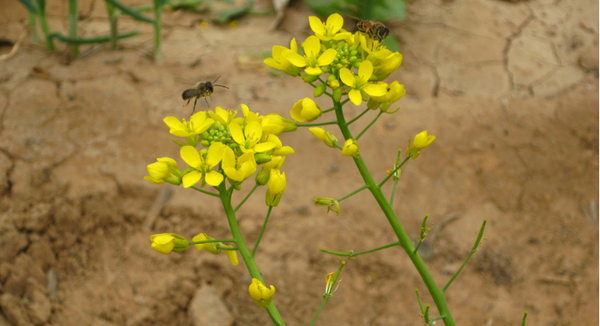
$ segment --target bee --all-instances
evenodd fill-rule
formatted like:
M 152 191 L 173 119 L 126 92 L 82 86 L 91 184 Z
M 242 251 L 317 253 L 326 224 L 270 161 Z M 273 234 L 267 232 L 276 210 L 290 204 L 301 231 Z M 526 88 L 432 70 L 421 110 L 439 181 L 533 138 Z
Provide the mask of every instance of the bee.
M 206 98 L 207 96 L 212 98 L 211 95 L 213 92 L 215 86 L 221 87 L 229 89 L 226 85 L 215 84 L 220 77 L 219 75 L 212 83 L 209 81 L 203 82 L 199 82 L 195 84 L 193 88 L 185 90 L 182 94 L 183 100 L 187 100 L 186 106 L 192 100 L 190 99 L 195 97 L 194 105 L 192 113 L 194 113 L 197 101 L 200 97 L 204 98 L 208 106 L 210 107 Z
M 384 24 L 377 21 L 371 20 L 360 20 L 357 24 L 357 29 L 361 32 L 365 33 L 371 38 L 375 40 L 383 41 L 389 34 L 389 30 Z

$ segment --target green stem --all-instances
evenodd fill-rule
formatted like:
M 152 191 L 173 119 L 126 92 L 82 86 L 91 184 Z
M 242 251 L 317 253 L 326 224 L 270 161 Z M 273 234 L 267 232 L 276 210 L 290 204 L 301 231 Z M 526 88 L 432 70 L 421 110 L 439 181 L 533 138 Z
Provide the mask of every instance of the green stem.
M 409 157 L 408 157 L 393 170 L 391 172 L 385 179 L 378 184 L 378 187 L 381 188 L 389 179 L 393 177 L 396 172 L 409 160 Z
M 308 123 L 302 124 L 304 123 L 297 123 L 296 126 L 299 127 L 312 127 L 317 126 L 332 125 L 337 124 L 337 121 L 330 121 L 332 122 L 316 123 Z
M 390 204 L 385 197 L 380 187 L 375 181 L 372 176 L 361 156 L 358 155 L 353 158 L 358 169 L 363 178 L 365 184 L 376 200 L 388 220 L 398 239 L 400 244 L 407 254 L 423 280 L 437 307 L 440 314 L 445 316 L 444 321 L 446 326 L 454 326 L 455 324 L 449 309 L 443 292 L 438 286 L 422 258 L 416 253 L 414 253 L 414 247 L 410 238 L 403 227 Z M 341 132 L 346 140 L 352 138 L 352 136 L 345 119 L 341 103 L 333 102 L 336 109 L 336 115 Z M 387 177 L 392 177 L 392 173 Z
M 350 125 L 359 119 L 368 112 L 372 110 L 368 108 L 366 109 L 360 114 L 355 118 L 349 121 L 347 124 Z
M 374 118 L 370 124 L 366 126 L 364 130 L 360 132 L 358 136 L 356 136 L 355 140 L 359 140 L 360 137 L 376 122 L 383 113 L 383 111 L 380 111 L 376 117 Z
M 528 314 L 527 310 L 524 314 L 522 321 L 522 326 L 525 326 L 526 324 L 526 319 Z
M 477 238 L 473 247 L 469 254 L 459 269 L 448 282 L 444 287 L 443 289 L 444 293 L 446 290 L 460 273 L 465 266 L 468 262 L 473 254 L 476 252 L 479 245 L 483 236 L 484 231 L 487 221 L 485 218 Z
M 161 21 L 162 7 L 164 3 L 164 0 L 154 0 L 154 11 L 155 15 L 154 20 L 154 60 L 158 62 L 161 58 Z
M 252 257 L 254 257 L 260 242 L 265 231 L 273 206 L 269 206 L 268 211 L 266 216 L 261 230 L 258 238 L 256 242 L 252 251 Z
M 249 198 L 258 187 L 259 185 L 260 184 L 256 183 L 252 190 L 248 193 L 248 194 L 237 206 L 234 210 L 236 212 L 238 211 Z
M 68 6 L 69 36 L 72 38 L 77 38 L 78 9 L 77 4 L 77 0 L 68 0 Z M 74 57 L 77 57 L 79 54 L 79 45 L 76 43 L 72 43 L 71 46 L 72 52 Z
M 401 243 L 398 242 L 394 242 L 396 243 L 389 244 L 384 246 L 369 250 L 357 253 L 352 252 L 354 251 L 343 252 L 329 251 L 330 250 L 320 249 L 321 253 L 322 252 L 339 256 L 351 257 L 355 257 L 361 255 L 385 249 L 392 247 L 397 246 Z
M 31 36 L 31 43 L 33 44 L 37 44 L 38 40 L 36 28 L 36 13 L 34 12 L 29 11 L 28 13 L 28 17 L 29 27 Z
M 53 41 L 51 37 L 50 36 L 50 31 L 47 19 L 45 7 L 45 0 L 37 0 L 38 8 L 38 15 L 47 46 L 50 51 L 55 51 L 55 49 Z
M 340 266 L 336 272 L 332 281 L 332 287 L 329 291 L 333 291 L 328 293 L 326 287 L 326 291 L 323 296 L 324 300 L 319 308 L 309 326 L 313 326 L 317 320 L 325 305 L 329 299 L 333 296 L 333 292 L 335 291 L 333 288 L 335 285 L 342 270 L 345 265 L 345 261 L 342 261 L 340 265 Z
M 115 7 L 111 2 L 107 1 L 105 1 L 107 12 L 109 18 L 110 32 L 110 36 L 111 48 L 112 50 L 116 50 L 117 46 L 117 27 L 118 29 L 117 23 L 118 25 L 117 15 L 115 15 Z
M 191 187 L 191 188 L 197 191 L 205 194 L 208 195 L 216 197 L 220 197 L 219 194 L 217 194 L 201 189 L 194 186 Z
M 367 188 L 367 186 L 363 186 L 358 189 L 347 195 L 338 200 L 338 202 L 340 202 L 354 195 Z
M 193 242 L 188 241 L 189 243 L 189 245 L 194 245 L 198 244 L 211 243 L 228 242 L 235 242 L 235 240 L 233 239 L 217 239 L 213 240 L 207 240 L 203 241 Z
M 417 288 L 416 290 L 415 290 L 419 305 L 421 311 L 421 315 L 422 313 L 424 316 L 425 310 L 422 300 L 420 296 L 419 291 Z
M 231 197 L 226 188 L 225 182 L 222 182 L 218 187 L 219 195 L 234 239 L 238 250 L 243 259 L 247 269 L 251 276 L 259 280 L 264 283 L 264 281 L 256 263 L 247 247 L 240 230 L 235 214 L 234 210 L 231 204 Z M 275 325 L 285 325 L 280 314 L 279 313 L 274 302 L 266 308 L 271 319 Z

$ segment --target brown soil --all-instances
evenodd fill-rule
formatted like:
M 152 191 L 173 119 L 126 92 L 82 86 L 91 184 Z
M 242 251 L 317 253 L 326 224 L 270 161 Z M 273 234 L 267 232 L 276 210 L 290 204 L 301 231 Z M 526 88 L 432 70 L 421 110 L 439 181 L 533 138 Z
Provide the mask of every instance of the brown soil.
M 153 63 L 144 54 L 151 46 L 151 27 L 122 17 L 121 30 L 142 30 L 142 35 L 122 41 L 118 51 L 101 50 L 83 59 L 69 60 L 64 43 L 54 55 L 26 40 L 13 58 L 0 64 L 0 325 L 204 325 L 193 321 L 192 297 L 199 287 L 212 299 L 223 325 L 268 325 L 269 317 L 248 297 L 249 276 L 243 265 L 232 267 L 224 256 L 195 251 L 164 256 L 150 249 L 150 233 L 175 232 L 190 237 L 203 231 L 216 238 L 230 237 L 226 221 L 217 201 L 174 186 L 156 186 L 143 181 L 147 165 L 162 156 L 177 157 L 178 150 L 162 120 L 165 116 L 187 117 L 192 106 L 182 107 L 181 92 L 196 82 L 222 76 L 220 81 L 231 89 L 216 89 L 211 105 L 235 110 L 242 103 L 263 114 L 274 112 L 287 116 L 294 102 L 313 93 L 310 87 L 285 75 L 272 76 L 259 57 L 275 44 L 288 45 L 292 35 L 302 40 L 308 35 L 307 10 L 298 5 L 288 9 L 281 30 L 268 31 L 274 16 L 244 17 L 237 27 L 199 26 L 203 16 L 186 12 L 165 13 L 162 63 Z M 417 1 L 409 5 L 408 21 L 389 25 L 393 33 L 401 39 L 404 64 L 389 80 L 399 80 L 409 90 L 398 113 L 384 116 L 361 141 L 361 153 L 378 179 L 392 166 L 398 148 L 405 148 L 407 139 L 425 128 L 438 139 L 404 169 L 395 200 L 396 210 L 409 234 L 416 236 L 426 213 L 437 227 L 421 250 L 436 280 L 443 285 L 458 268 L 472 246 L 483 219 L 488 219 L 484 243 L 446 294 L 456 321 L 462 325 L 517 325 L 528 310 L 527 325 L 598 325 L 598 309 L 598 2 L 590 0 L 560 1 L 464 1 Z M 314 196 L 340 197 L 362 185 L 352 161 L 323 146 L 305 129 L 281 136 L 283 141 L 297 150 L 284 163 L 289 184 L 280 206 L 275 210 L 256 258 L 266 280 L 277 287 L 276 302 L 288 325 L 307 325 L 321 303 L 325 275 L 339 266 L 338 258 L 318 252 L 319 248 L 362 251 L 396 241 L 373 199 L 362 193 L 343 203 L 340 217 L 312 205 Z M 350 260 L 342 275 L 343 282 L 322 313 L 319 325 L 422 325 L 414 289 L 419 289 L 426 303 L 433 303 L 415 269 L 398 247 Z M 15 42 L 26 21 L 26 11 L 16 0 L 1 5 L 0 39 Z M 250 244 L 257 237 L 266 211 L 261 191 L 238 213 L 242 229 Z M 102 1 L 80 1 L 83 36 L 106 34 L 108 26 Z M 52 30 L 66 31 L 66 0 L 48 5 Z M 160 210 L 151 231 L 143 227 L 153 203 L 170 190 L 173 196 Z M 354 116 L 363 110 L 351 107 L 348 114 Z M 255 6 L 264 9 L 269 3 L 259 1 Z M 324 98 L 318 98 L 323 108 L 330 104 Z M 4 42 L 0 55 L 11 50 Z

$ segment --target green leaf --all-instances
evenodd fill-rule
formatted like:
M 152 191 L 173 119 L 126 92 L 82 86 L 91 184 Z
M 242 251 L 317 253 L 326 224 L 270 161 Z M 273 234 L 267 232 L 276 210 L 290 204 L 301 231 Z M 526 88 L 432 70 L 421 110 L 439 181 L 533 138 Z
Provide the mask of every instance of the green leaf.
M 232 9 L 224 9 L 219 11 L 213 21 L 220 24 L 224 24 L 231 20 L 232 20 L 249 12 L 252 8 L 253 4 L 253 0 L 247 0 L 244 6 L 231 8 Z
M 372 14 L 373 19 L 383 22 L 391 18 L 394 18 L 402 20 L 406 19 L 406 11 L 405 2 L 402 0 L 379 0 L 375 1 L 372 10 L 373 16 Z
M 110 42 L 111 38 L 110 36 L 104 36 L 93 38 L 83 38 L 71 37 L 67 36 L 57 33 L 48 34 L 50 38 L 55 38 L 59 40 L 67 43 L 76 44 L 90 44 Z M 141 32 L 135 31 L 131 32 L 120 34 L 116 37 L 119 39 L 125 38 L 137 35 Z
M 117 1 L 118 0 L 105 0 L 105 1 L 110 3 L 121 10 L 124 13 L 134 18 L 134 19 L 154 24 L 154 20 L 145 16 L 134 10 Z
M 349 13 L 353 15 L 356 14 L 356 10 L 352 8 L 356 6 L 356 1 L 346 0 L 348 1 L 338 0 L 304 0 L 304 3 L 310 8 L 319 16 L 323 17 L 327 17 L 334 13 Z
M 391 51 L 394 52 L 399 52 L 400 50 L 400 46 L 399 42 L 395 36 L 391 34 L 381 43 L 385 46 Z
M 19 0 L 22 4 L 26 6 L 28 10 L 29 11 L 33 13 L 37 14 L 37 7 L 34 1 L 32 0 Z

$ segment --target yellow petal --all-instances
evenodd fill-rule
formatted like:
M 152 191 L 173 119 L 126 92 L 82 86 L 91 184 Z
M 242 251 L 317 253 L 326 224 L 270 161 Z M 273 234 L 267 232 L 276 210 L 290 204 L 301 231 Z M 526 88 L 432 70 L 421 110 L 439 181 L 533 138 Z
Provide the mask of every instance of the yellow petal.
M 348 94 L 348 96 L 353 103 L 358 106 L 359 105 L 362 103 L 362 95 L 360 91 L 358 90 L 354 90 L 353 88 Z
M 183 146 L 180 150 L 180 155 L 185 162 L 192 167 L 199 169 L 202 161 L 200 157 L 200 155 L 197 149 L 192 146 Z
M 360 79 L 366 82 L 371 76 L 373 72 L 373 64 L 368 60 L 364 60 L 360 65 L 358 71 L 358 75 Z
M 192 171 L 183 176 L 182 180 L 184 188 L 188 188 L 196 184 L 200 181 L 202 177 L 202 173 L 198 171 Z
M 206 158 L 206 165 L 207 163 L 209 169 L 211 169 L 215 166 L 221 161 L 223 157 L 223 153 L 225 145 L 219 142 L 215 142 L 209 147 L 208 152 Z
M 303 48 L 305 53 L 309 58 L 312 57 L 316 57 L 320 51 L 320 41 L 316 36 L 312 35 L 307 38 L 303 44 Z
M 387 88 L 384 83 L 380 84 L 373 84 L 369 83 L 369 84 L 364 85 L 362 89 L 368 94 L 372 96 L 382 96 L 386 94 L 387 92 Z
M 343 20 L 342 16 L 337 13 L 334 13 L 327 18 L 326 24 L 333 34 L 337 33 L 342 27 L 343 25 Z
M 340 71 L 340 77 L 342 81 L 345 84 L 350 87 L 354 88 L 356 85 L 356 80 L 355 76 L 350 70 L 346 68 L 342 68 Z
M 318 17 L 314 16 L 310 16 L 309 19 L 309 24 L 311 28 L 315 34 L 324 34 L 325 32 L 325 28 L 322 22 Z
M 317 64 L 320 66 L 327 65 L 331 64 L 336 57 L 337 53 L 338 52 L 334 49 L 327 49 L 317 60 Z
M 224 179 L 223 175 L 213 170 L 206 174 L 205 179 L 206 183 L 210 185 L 215 187 L 219 185 L 223 180 Z

